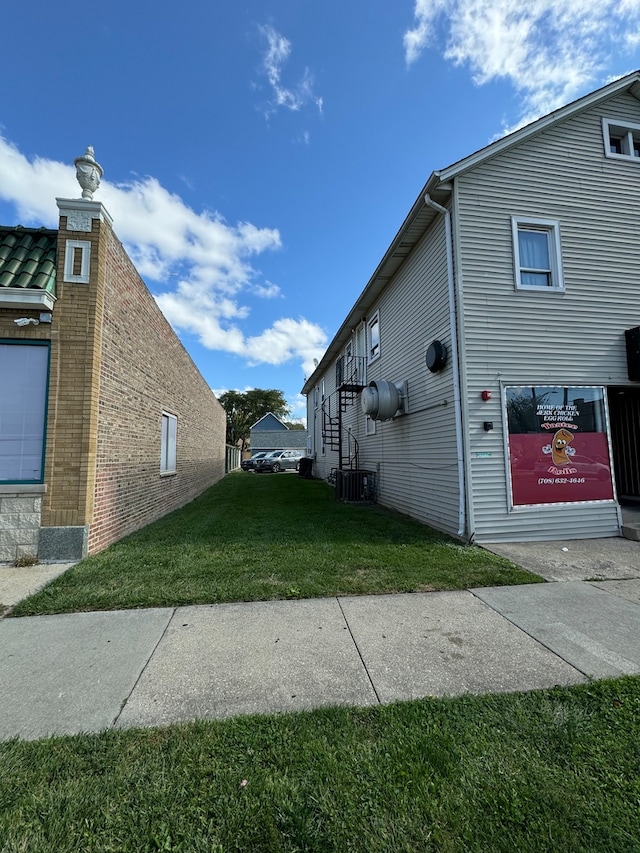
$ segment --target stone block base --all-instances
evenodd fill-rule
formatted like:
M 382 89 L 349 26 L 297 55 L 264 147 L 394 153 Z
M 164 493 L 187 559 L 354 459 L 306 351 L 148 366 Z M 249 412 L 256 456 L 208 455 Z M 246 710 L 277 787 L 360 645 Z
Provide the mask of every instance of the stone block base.
M 89 525 L 85 526 L 45 527 L 40 528 L 38 550 L 38 558 L 40 562 L 73 562 L 78 561 L 87 556 L 88 546 Z
M 37 557 L 39 536 L 43 487 L 13 486 L 1 486 L 0 491 L 0 563 L 12 563 L 21 558 Z

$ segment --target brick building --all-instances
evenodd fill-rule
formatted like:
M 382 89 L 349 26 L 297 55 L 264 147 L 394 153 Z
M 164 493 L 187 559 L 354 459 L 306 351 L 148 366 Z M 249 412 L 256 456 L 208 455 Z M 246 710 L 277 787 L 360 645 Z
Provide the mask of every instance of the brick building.
M 82 199 L 58 199 L 59 229 L 0 228 L 0 563 L 35 554 L 41 561 L 74 560 L 92 553 L 194 499 L 225 474 L 225 412 L 161 312 L 113 230 L 109 212 L 86 191 Z

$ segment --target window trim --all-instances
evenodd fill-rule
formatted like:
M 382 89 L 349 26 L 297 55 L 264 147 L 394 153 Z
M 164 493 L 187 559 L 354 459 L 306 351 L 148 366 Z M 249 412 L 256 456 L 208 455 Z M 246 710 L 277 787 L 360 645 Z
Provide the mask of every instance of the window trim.
M 67 240 L 65 247 L 64 272 L 63 281 L 71 283 L 89 283 L 90 279 L 91 241 L 73 240 Z M 80 274 L 74 273 L 77 255 L 80 257 Z
M 636 143 L 635 147 L 640 151 L 640 124 L 624 121 L 619 121 L 602 117 L 603 142 L 605 157 L 611 159 L 640 163 L 640 152 L 638 156 L 633 153 L 634 149 L 634 142 Z M 611 151 L 611 141 L 612 131 L 614 131 L 615 135 L 626 141 L 626 145 L 623 140 L 623 148 L 625 146 L 628 151 L 620 153 Z
M 378 309 L 372 317 L 367 320 L 367 333 L 366 337 L 367 343 L 367 365 L 372 363 L 380 358 L 381 350 L 380 323 L 380 313 Z M 372 334 L 372 328 L 377 325 L 377 342 L 374 349 Z
M 163 410 L 161 414 L 161 448 L 160 471 L 160 476 L 170 476 L 176 474 L 177 470 L 177 431 L 178 419 L 176 415 Z M 171 446 L 169 425 L 173 423 L 175 425 L 174 429 L 173 446 Z
M 559 220 L 525 216 L 511 216 L 515 289 L 538 292 L 565 292 L 562 265 Z M 522 276 L 523 269 L 520 260 L 519 234 L 521 230 L 539 231 L 548 235 L 548 244 L 550 268 L 550 284 L 546 286 L 522 283 Z

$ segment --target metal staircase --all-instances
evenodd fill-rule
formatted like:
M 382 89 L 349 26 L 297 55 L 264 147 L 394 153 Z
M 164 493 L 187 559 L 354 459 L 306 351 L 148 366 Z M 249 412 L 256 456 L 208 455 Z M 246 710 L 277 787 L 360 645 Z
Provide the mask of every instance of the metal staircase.
M 322 435 L 325 446 L 338 452 L 338 470 L 357 470 L 359 465 L 359 450 L 357 440 L 349 428 L 343 425 L 343 415 L 357 400 L 365 385 L 364 379 L 365 375 L 366 359 L 362 357 L 343 356 L 336 362 L 336 391 L 322 402 Z

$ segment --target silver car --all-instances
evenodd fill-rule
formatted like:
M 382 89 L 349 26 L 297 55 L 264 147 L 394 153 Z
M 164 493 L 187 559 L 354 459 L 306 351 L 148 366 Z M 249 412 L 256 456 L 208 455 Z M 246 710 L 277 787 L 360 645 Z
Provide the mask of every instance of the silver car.
M 244 471 L 252 470 L 254 468 L 256 460 L 262 458 L 266 455 L 266 452 L 260 452 L 252 455 L 249 459 L 245 459 L 241 461 L 241 469 Z
M 300 461 L 304 455 L 301 451 L 295 450 L 277 450 L 267 454 L 262 458 L 256 460 L 254 469 L 257 473 L 269 471 L 276 473 L 282 470 L 298 470 Z

